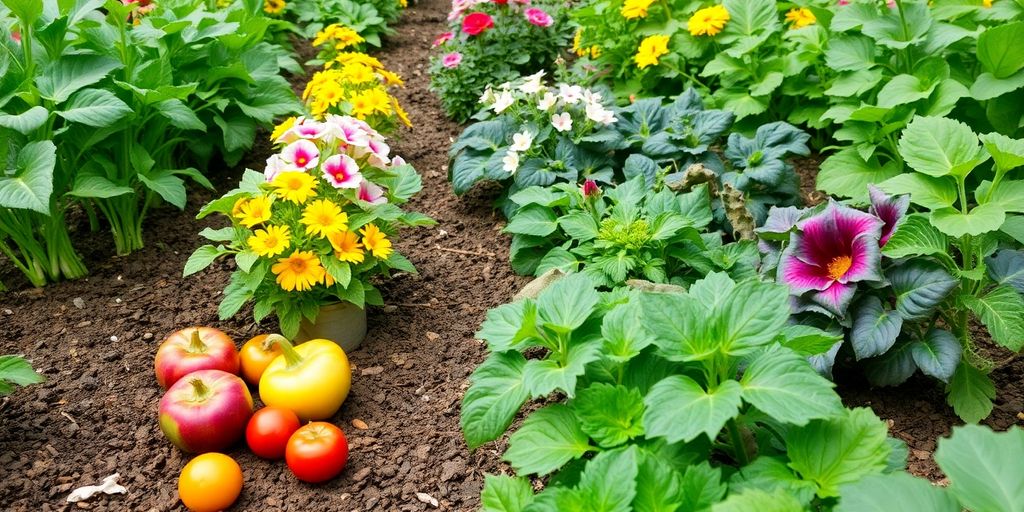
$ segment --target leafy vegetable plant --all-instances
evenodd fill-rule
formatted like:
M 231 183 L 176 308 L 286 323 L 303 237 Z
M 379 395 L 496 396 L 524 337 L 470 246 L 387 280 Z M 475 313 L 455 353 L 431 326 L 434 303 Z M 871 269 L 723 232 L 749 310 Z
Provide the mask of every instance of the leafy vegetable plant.
M 528 399 L 545 399 L 546 404 L 530 413 L 510 438 L 504 457 L 521 476 L 487 476 L 482 498 L 484 510 L 566 511 L 571 510 L 800 510 L 833 504 L 843 485 L 903 467 L 906 448 L 887 437 L 885 425 L 868 409 L 845 410 L 831 386 L 804 358 L 828 349 L 837 338 L 814 328 L 788 325 L 787 288 L 754 280 L 735 282 L 722 273 L 712 273 L 683 293 L 660 293 L 623 289 L 599 294 L 585 275 L 569 275 L 549 286 L 535 299 L 525 299 L 491 310 L 478 335 L 487 342 L 491 355 L 473 375 L 463 402 L 461 425 L 471 449 L 500 437 Z M 550 476 L 543 491 L 535 496 L 526 475 Z
M 4 355 L 0 357 L 0 396 L 8 395 L 14 391 L 14 386 L 26 386 L 43 382 L 45 379 L 33 369 L 30 363 L 21 356 L 13 355 Z
M 593 181 L 587 181 L 582 188 L 563 183 L 547 188 L 535 186 L 524 189 L 510 198 L 517 207 L 504 231 L 512 233 L 511 264 L 518 273 L 540 275 L 554 268 L 568 273 L 580 271 L 600 287 L 622 286 L 628 279 L 640 279 L 657 283 L 688 284 L 712 271 L 725 271 L 737 278 L 754 276 L 760 256 L 753 240 L 724 244 L 721 232 L 706 232 L 713 218 L 707 185 L 696 186 L 692 191 L 679 195 L 663 185 L 649 189 L 644 176 L 637 175 L 623 184 L 603 190 Z

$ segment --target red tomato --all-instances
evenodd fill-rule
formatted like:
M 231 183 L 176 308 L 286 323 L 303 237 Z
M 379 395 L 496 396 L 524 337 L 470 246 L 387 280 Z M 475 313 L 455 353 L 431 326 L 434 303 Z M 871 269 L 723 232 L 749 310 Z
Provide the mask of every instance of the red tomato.
M 287 409 L 276 407 L 265 407 L 254 414 L 248 423 L 246 430 L 246 437 L 247 443 L 253 453 L 262 458 L 276 460 L 284 457 L 287 443 L 294 432 L 300 428 L 300 422 L 295 413 Z
M 334 425 L 326 422 L 311 422 L 297 430 L 288 441 L 285 456 L 287 465 L 299 480 L 311 483 L 317 483 L 324 482 L 333 478 L 339 474 L 345 466 L 348 456 L 348 443 L 341 429 Z

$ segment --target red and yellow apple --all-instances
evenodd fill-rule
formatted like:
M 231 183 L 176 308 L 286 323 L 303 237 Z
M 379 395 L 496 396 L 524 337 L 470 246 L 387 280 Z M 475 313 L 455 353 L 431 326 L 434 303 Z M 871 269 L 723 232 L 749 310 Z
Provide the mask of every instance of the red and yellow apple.
M 238 375 L 240 366 L 239 355 L 234 342 L 226 333 L 212 327 L 191 327 L 174 332 L 164 340 L 157 352 L 154 363 L 157 381 L 166 390 L 184 376 L 198 370 L 215 369 Z
M 184 451 L 192 453 L 202 453 L 225 450 L 240 440 L 253 413 L 253 399 L 244 381 L 237 376 L 220 370 L 201 370 L 189 374 L 176 382 L 164 395 L 159 405 L 159 424 L 166 437 L 176 446 Z

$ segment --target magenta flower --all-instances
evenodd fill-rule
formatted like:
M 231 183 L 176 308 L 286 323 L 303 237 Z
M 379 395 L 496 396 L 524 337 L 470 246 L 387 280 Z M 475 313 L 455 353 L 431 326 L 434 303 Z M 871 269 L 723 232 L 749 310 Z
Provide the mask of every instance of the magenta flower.
M 889 196 L 873 185 L 868 185 L 871 204 L 869 212 L 877 217 L 884 222 L 881 232 L 879 243 L 880 247 L 884 246 L 895 232 L 897 224 L 906 214 L 909 208 L 911 198 L 907 195 L 895 196 Z
M 524 14 L 529 23 L 539 27 L 548 27 L 552 25 L 554 20 L 547 12 L 539 8 L 532 7 L 525 9 Z
M 862 281 L 881 280 L 879 239 L 884 222 L 873 215 L 831 202 L 824 211 L 797 224 L 798 230 L 791 235 L 790 242 L 782 254 L 777 273 L 777 280 L 790 286 L 792 294 L 800 296 L 807 294 L 808 299 L 842 317 L 856 290 L 856 283 Z
M 326 180 L 336 188 L 357 188 L 362 181 L 362 176 L 357 163 L 354 159 L 347 155 L 341 154 L 337 154 L 326 159 L 322 167 L 323 173 Z
M 443 56 L 442 61 L 443 66 L 450 69 L 458 67 L 462 60 L 462 53 L 455 51 L 457 52 L 451 52 Z
M 591 179 L 587 179 L 582 186 L 581 192 L 585 198 L 594 197 L 601 194 L 601 190 L 595 181 Z
M 297 168 L 303 170 L 316 167 L 319 162 L 320 153 L 316 145 L 311 141 L 304 139 L 300 139 L 286 146 L 281 152 L 281 158 L 286 162 L 293 165 Z
M 454 33 L 449 31 L 441 34 L 433 41 L 432 47 L 437 47 L 442 45 L 448 41 L 452 40 L 454 37 Z
M 362 201 L 375 205 L 386 203 L 387 199 L 384 195 L 384 190 L 378 186 L 365 180 L 363 180 L 360 184 L 357 194 L 357 198 Z

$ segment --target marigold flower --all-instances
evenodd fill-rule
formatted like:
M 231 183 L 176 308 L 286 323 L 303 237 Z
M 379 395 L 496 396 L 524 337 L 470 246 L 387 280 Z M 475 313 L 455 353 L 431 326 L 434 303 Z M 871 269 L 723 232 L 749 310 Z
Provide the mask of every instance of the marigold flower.
M 303 204 L 310 198 L 316 196 L 316 186 L 317 182 L 316 178 L 304 172 L 291 171 L 289 172 L 282 172 L 277 175 L 271 183 L 275 189 L 276 193 L 286 200 L 299 204 Z
M 645 18 L 648 14 L 648 10 L 651 4 L 652 5 L 654 0 L 626 0 L 621 8 L 620 13 L 624 18 L 629 19 Z
M 801 7 L 789 10 L 785 16 L 786 21 L 791 22 L 791 29 L 799 29 L 816 23 L 816 17 L 810 9 Z
M 660 57 L 668 53 L 668 43 L 670 39 L 670 35 L 652 35 L 643 39 L 640 44 L 637 53 L 633 58 L 639 69 L 643 69 L 649 66 L 658 65 Z
M 283 11 L 286 6 L 286 2 L 283 0 L 264 0 L 264 12 L 271 14 L 277 14 Z
M 306 226 L 305 231 L 308 235 L 312 235 L 324 238 L 336 233 L 348 230 L 348 215 L 334 202 L 324 199 L 313 201 L 304 208 L 300 222 Z
M 363 246 L 360 242 L 356 233 L 349 231 L 345 231 L 333 235 L 328 238 L 334 250 L 335 257 L 342 261 L 354 264 L 362 263 L 364 260 L 364 253 Z
M 300 251 L 296 250 L 288 257 L 279 259 L 270 269 L 277 276 L 276 281 L 284 291 L 307 291 L 317 284 L 323 281 L 326 272 L 322 266 L 318 257 L 312 251 Z
M 236 204 L 239 210 L 236 218 L 240 219 L 240 223 L 247 227 L 252 227 L 265 222 L 271 218 L 272 212 L 272 198 L 265 196 L 257 196 L 246 201 L 240 205 Z
M 720 33 L 730 18 L 730 14 L 723 5 L 717 5 L 700 9 L 693 14 L 688 22 L 688 27 L 689 31 L 692 36 L 699 36 L 704 35 L 713 36 Z
M 254 235 L 250 236 L 247 241 L 248 245 L 253 252 L 259 256 L 264 257 L 272 257 L 282 253 L 290 246 L 290 230 L 288 226 L 281 226 L 271 225 L 263 229 L 256 230 Z
M 370 251 L 373 256 L 380 259 L 387 259 L 393 251 L 391 241 L 387 239 L 386 235 L 374 224 L 368 224 L 359 231 L 363 235 L 362 242 L 366 249 Z

